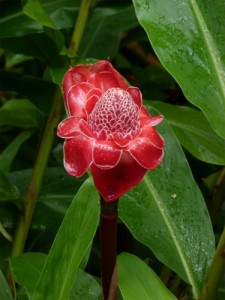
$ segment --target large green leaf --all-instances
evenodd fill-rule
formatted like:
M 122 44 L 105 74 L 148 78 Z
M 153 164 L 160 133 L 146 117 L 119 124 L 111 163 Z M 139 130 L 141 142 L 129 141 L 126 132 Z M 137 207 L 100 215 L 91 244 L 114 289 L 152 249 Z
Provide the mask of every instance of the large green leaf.
M 119 207 L 120 217 L 130 230 L 136 239 L 149 247 L 154 253 L 158 259 L 176 272 L 184 280 L 192 285 L 194 295 L 197 297 L 214 253 L 214 237 L 210 220 L 204 200 L 198 187 L 193 178 L 188 164 L 181 148 L 165 120 L 158 127 L 165 140 L 165 156 L 162 164 L 153 172 L 149 171 L 142 182 L 128 193 L 121 198 Z M 151 114 L 156 113 L 148 107 Z
M 52 300 L 61 300 L 68 299 L 71 289 L 75 280 L 78 269 L 81 262 L 91 244 L 98 225 L 99 215 L 99 204 L 98 202 L 99 196 L 90 178 L 86 181 L 79 191 L 71 205 L 66 215 L 54 241 L 35 291 L 32 300 L 39 300 L 47 299 Z
M 7 283 L 1 270 L 0 271 L 0 299 L 5 300 L 13 300 L 12 296 L 8 288 Z
M 209 123 L 202 112 L 189 107 L 181 106 L 177 106 L 155 101 L 151 103 L 157 108 L 166 118 L 168 122 L 171 126 L 183 147 L 185 147 L 193 155 L 199 159 L 208 163 L 220 165 L 225 165 L 225 145 L 224 140 L 215 133 L 212 129 Z
M 224 1 L 205 0 L 177 0 L 167 1 L 161 0 L 157 1 L 149 0 L 133 0 L 139 21 L 146 31 L 150 41 L 157 55 L 164 66 L 174 77 L 181 87 L 187 99 L 203 111 L 212 126 L 219 135 L 225 137 L 225 51 L 225 28 L 223 20 L 225 19 L 225 10 Z
M 174 300 L 176 299 L 164 285 L 155 273 L 140 259 L 133 255 L 126 253 L 122 253 L 117 257 L 118 271 L 118 284 L 124 300 L 135 300 L 139 299 L 152 300 Z

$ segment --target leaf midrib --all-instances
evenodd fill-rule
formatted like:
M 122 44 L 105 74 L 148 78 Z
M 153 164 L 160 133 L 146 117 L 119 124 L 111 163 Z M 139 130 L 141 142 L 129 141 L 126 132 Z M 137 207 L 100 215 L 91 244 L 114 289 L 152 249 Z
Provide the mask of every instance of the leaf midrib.
M 67 294 L 67 290 L 66 288 L 68 279 L 70 276 L 69 272 L 67 272 L 64 277 L 65 279 L 60 291 L 59 298 L 59 300 L 61 299 L 63 300 L 64 295 L 65 291 Z M 79 246 L 79 242 L 76 242 L 76 244 L 73 250 L 73 253 L 70 262 L 68 266 L 68 270 L 69 270 L 73 269 L 71 267 L 72 265 L 74 269 L 74 267 L 73 262 L 74 264 L 75 257 L 77 253 L 77 247 Z M 77 266 L 76 264 L 77 269 L 75 275 L 76 276 L 78 269 L 79 266 L 87 250 L 90 246 L 91 242 L 90 242 L 86 250 L 80 258 L 79 263 L 77 259 Z M 89 211 L 85 211 L 85 215 L 84 213 L 82 222 L 80 226 L 81 229 L 85 224 L 84 224 L 84 220 L 86 220 L 86 215 L 89 215 Z M 77 241 L 80 241 L 80 236 L 82 236 L 83 232 L 82 233 L 80 229 L 77 237 Z
M 214 68 L 216 77 L 217 77 L 219 84 L 223 97 L 224 100 L 225 98 L 225 82 L 223 77 L 222 76 L 223 72 L 221 64 L 219 61 L 217 54 L 218 53 L 217 48 L 205 22 L 201 12 L 196 1 L 190 0 L 191 7 L 195 17 L 196 22 L 202 34 L 203 39 L 208 49 L 209 56 L 211 60 L 213 68 Z M 203 30 L 206 29 L 208 30 Z
M 187 131 L 191 132 L 193 134 L 194 132 L 194 134 L 209 140 L 211 141 L 212 139 L 212 135 L 210 134 L 208 134 L 208 132 L 203 130 L 199 130 L 199 128 L 194 127 L 186 125 L 185 126 L 178 122 L 170 120 L 167 119 L 168 123 L 172 126 L 179 128 L 184 129 Z
M 186 257 L 183 251 L 179 242 L 176 237 L 174 228 L 172 227 L 168 218 L 164 211 L 165 210 L 161 208 L 159 197 L 157 192 L 152 184 L 148 179 L 146 175 L 143 180 L 145 183 L 149 191 L 153 196 L 153 199 L 155 199 L 155 203 L 164 220 L 170 234 L 175 245 L 177 250 L 177 252 L 183 264 L 185 272 L 189 281 L 192 286 L 194 296 L 195 296 L 196 299 L 199 293 L 199 288 L 197 283 L 194 279 L 194 274 L 190 267 L 189 266 L 186 260 Z

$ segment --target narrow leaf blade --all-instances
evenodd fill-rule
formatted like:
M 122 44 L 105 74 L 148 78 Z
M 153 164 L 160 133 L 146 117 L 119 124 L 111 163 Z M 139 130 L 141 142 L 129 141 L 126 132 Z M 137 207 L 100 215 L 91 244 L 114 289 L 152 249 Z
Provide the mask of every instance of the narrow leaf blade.
M 91 179 L 88 179 L 83 185 L 76 196 L 69 209 L 57 234 L 49 254 L 38 284 L 34 293 L 33 300 L 40 300 L 45 299 L 54 300 L 56 299 L 61 300 L 68 299 L 70 291 L 73 285 L 81 261 L 90 246 L 98 225 L 99 215 L 99 204 L 98 202 L 99 196 L 95 188 Z

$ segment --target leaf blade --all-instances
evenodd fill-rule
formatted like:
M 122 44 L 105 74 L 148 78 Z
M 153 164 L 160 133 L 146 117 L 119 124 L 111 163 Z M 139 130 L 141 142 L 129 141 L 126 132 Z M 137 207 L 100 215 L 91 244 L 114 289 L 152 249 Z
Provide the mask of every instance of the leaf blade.
M 208 121 L 205 117 L 202 112 L 189 107 L 181 106 L 176 106 L 156 101 L 152 101 L 153 106 L 159 110 L 166 118 L 179 140 L 183 147 L 187 149 L 190 153 L 199 159 L 205 162 L 218 165 L 224 165 L 225 163 L 224 139 L 218 136 L 212 129 Z
M 22 144 L 32 135 L 33 131 L 23 131 L 0 153 L 0 170 L 7 173 L 10 169 L 11 164 L 17 153 Z
M 118 279 L 119 287 L 123 296 L 123 300 L 134 300 L 138 299 L 153 300 L 159 300 L 163 299 L 168 300 L 176 299 L 163 284 L 156 274 L 142 261 L 138 258 L 133 255 L 126 253 L 122 253 L 117 257 L 118 271 Z
M 52 299 L 67 299 L 75 279 L 78 268 L 86 252 L 89 248 L 98 225 L 99 213 L 98 194 L 91 180 L 89 178 L 82 186 L 70 207 L 59 230 L 49 254 L 39 282 L 37 285 L 35 292 L 32 299 L 35 300 L 40 300 L 44 298 Z M 57 268 L 58 272 L 55 272 L 56 264 L 57 260 Z M 73 224 L 75 219 L 76 221 L 75 225 Z M 62 246 L 64 250 L 62 253 Z
M 225 32 L 222 20 L 225 18 L 225 11 L 223 3 L 219 1 L 215 2 L 211 0 L 206 3 L 202 0 L 194 1 L 181 0 L 183 1 L 173 0 L 172 4 L 162 0 L 158 1 L 137 0 L 133 0 L 138 18 L 140 23 L 144 28 L 155 51 L 161 62 L 177 81 L 189 101 L 201 109 L 218 135 L 225 138 L 225 133 L 224 129 L 225 125 L 225 86 L 224 81 L 225 75 L 224 52 L 225 42 L 222 37 Z M 214 11 L 213 16 L 211 11 Z

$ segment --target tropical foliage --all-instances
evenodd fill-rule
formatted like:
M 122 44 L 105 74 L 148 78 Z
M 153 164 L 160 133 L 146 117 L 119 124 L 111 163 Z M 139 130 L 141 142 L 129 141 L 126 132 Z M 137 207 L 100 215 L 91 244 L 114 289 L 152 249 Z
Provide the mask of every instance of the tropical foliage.
M 225 246 L 224 215 L 225 154 L 224 149 L 225 127 L 225 48 L 224 1 L 182 0 L 159 1 L 148 0 L 118 1 L 40 0 L 14 1 L 0 0 L 0 237 L 0 299 L 38 300 L 101 299 L 99 235 L 99 196 L 93 184 L 91 176 L 85 175 L 78 180 L 67 174 L 63 166 L 63 141 L 56 136 L 56 126 L 66 117 L 61 88 L 62 78 L 71 65 L 84 64 L 108 59 L 132 86 L 137 86 L 142 92 L 145 106 L 151 115 L 164 115 L 164 120 L 156 128 L 165 141 L 165 155 L 162 164 L 153 171 L 149 171 L 141 183 L 122 197 L 119 204 L 118 245 L 118 271 L 119 299 L 132 300 L 141 299 L 224 299 L 224 274 L 225 264 L 220 253 Z

